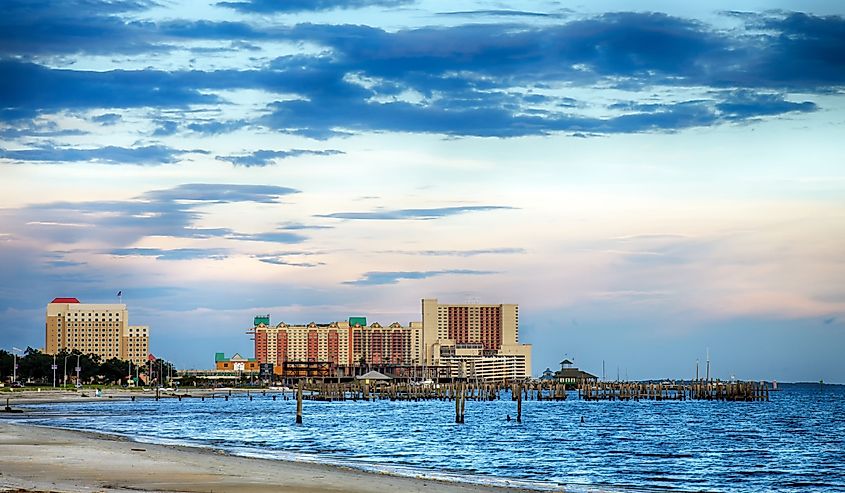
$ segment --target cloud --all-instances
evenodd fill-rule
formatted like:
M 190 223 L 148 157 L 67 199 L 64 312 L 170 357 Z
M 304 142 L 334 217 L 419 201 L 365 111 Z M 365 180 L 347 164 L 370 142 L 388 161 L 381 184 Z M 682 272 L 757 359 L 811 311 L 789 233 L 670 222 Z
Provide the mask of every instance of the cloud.
M 144 193 L 140 198 L 166 202 L 179 201 L 192 201 L 222 203 L 243 202 L 272 203 L 278 202 L 284 196 L 299 193 L 299 190 L 287 187 L 271 185 L 214 184 L 193 183 L 179 185 L 169 189 L 150 191 Z
M 481 212 L 497 210 L 511 210 L 515 209 L 514 207 L 502 206 L 459 206 L 455 207 L 450 207 L 423 209 L 411 209 L 389 210 L 366 212 L 339 212 L 322 215 L 316 215 L 315 217 L 355 220 L 427 220 L 434 219 L 472 212 Z
M 321 266 L 326 264 L 322 262 L 311 263 L 313 262 L 291 262 L 279 257 L 260 257 L 257 259 L 261 262 L 276 265 L 311 268 Z
M 285 223 L 276 229 L 285 231 L 288 230 L 315 230 L 330 229 L 334 229 L 334 226 L 318 225 L 312 225 L 293 222 Z
M 57 147 L 47 144 L 34 149 L 12 150 L 0 149 L 0 159 L 7 159 L 15 161 L 58 162 L 89 162 L 107 164 L 158 165 L 178 162 L 180 156 L 187 153 L 206 152 L 195 150 L 181 150 L 159 145 L 129 148 L 114 146 L 108 146 L 100 148 L 83 149 L 64 147 Z
M 228 251 L 224 249 L 214 248 L 205 249 L 195 248 L 161 249 L 157 248 L 118 248 L 108 252 L 110 255 L 123 257 L 128 256 L 145 256 L 152 257 L 158 260 L 183 260 L 206 259 L 221 260 L 227 258 Z
M 301 156 L 305 155 L 328 156 L 345 154 L 342 151 L 330 149 L 326 150 L 313 150 L 294 149 L 286 151 L 266 150 L 258 150 L 246 155 L 218 156 L 218 160 L 229 162 L 237 166 L 252 167 L 261 167 L 273 164 L 274 160 Z
M 219 2 L 215 5 L 229 8 L 246 13 L 258 13 L 262 14 L 273 13 L 292 13 L 310 11 L 323 11 L 341 9 L 358 9 L 372 6 L 381 7 L 394 7 L 411 3 L 415 0 L 287 0 L 283 1 L 267 0 L 246 0 L 242 1 L 233 1 Z
M 122 119 L 121 115 L 113 113 L 106 113 L 93 117 L 92 120 L 94 122 L 104 126 L 111 126 L 119 123 Z
M 197 133 L 208 135 L 217 135 L 226 133 L 230 133 L 236 130 L 246 127 L 249 123 L 244 120 L 235 120 L 233 121 L 225 121 L 227 122 L 214 121 L 199 123 L 192 123 L 187 125 L 187 128 Z
M 7 119 L 13 117 L 33 116 L 42 111 L 76 110 L 94 108 L 179 107 L 186 107 L 191 104 L 212 103 L 221 101 L 216 96 L 201 93 L 196 84 L 180 83 L 174 80 L 174 75 L 165 71 L 146 70 L 132 71 L 116 70 L 100 72 L 59 69 L 52 69 L 31 63 L 3 59 L 0 63 L 0 73 L 5 74 L 0 80 L 0 108 L 4 108 L 3 116 Z
M 196 225 L 204 215 L 203 206 L 247 202 L 278 205 L 283 196 L 298 193 L 296 189 L 271 185 L 219 184 L 190 183 L 167 189 L 148 191 L 131 200 L 71 202 L 53 202 L 31 205 L 15 209 L 0 210 L 0 219 L 10 227 L 15 236 L 62 244 L 71 244 L 81 241 L 101 243 L 117 248 L 131 245 L 146 237 L 166 237 L 196 239 L 218 238 L 239 241 L 248 241 L 290 244 L 302 242 L 307 238 L 301 234 L 279 231 L 260 233 L 245 233 L 226 228 L 204 228 Z M 69 227 L 67 218 L 73 218 L 73 227 Z
M 226 237 L 233 239 L 245 241 L 253 241 L 291 244 L 300 243 L 306 239 L 306 237 L 300 234 L 284 232 L 267 232 L 265 233 L 252 234 L 234 233 L 230 234 Z
M 478 17 L 537 17 L 541 18 L 552 17 L 559 17 L 561 14 L 553 14 L 529 11 L 509 10 L 474 10 L 470 11 L 441 12 L 436 15 L 445 16 Z
M 487 271 L 460 269 L 454 269 L 450 270 L 426 271 L 383 272 L 366 272 L 361 279 L 353 281 L 345 281 L 343 284 L 362 286 L 395 284 L 404 279 L 424 279 L 437 276 L 448 275 L 484 275 L 495 274 L 495 272 Z
M 158 137 L 165 136 L 169 136 L 175 134 L 178 130 L 178 123 L 174 121 L 170 120 L 163 120 L 157 122 L 157 126 L 152 135 Z
M 723 119 L 740 121 L 752 118 L 783 114 L 793 112 L 808 112 L 817 110 L 817 105 L 811 101 L 797 102 L 786 101 L 782 94 L 766 93 L 755 93 L 747 91 L 734 91 L 727 97 L 715 105 Z
M 458 250 L 432 250 L 410 251 L 405 251 L 397 250 L 380 252 L 383 253 L 403 254 L 410 255 L 435 256 L 445 256 L 468 257 L 481 255 L 498 254 L 522 254 L 527 252 L 522 248 L 490 248 L 488 249 Z
M 364 132 L 401 132 L 500 138 L 558 133 L 581 135 L 648 132 L 666 132 L 747 121 L 817 110 L 815 101 L 793 99 L 791 94 L 827 93 L 845 85 L 842 32 L 845 22 L 841 17 L 767 13 L 749 17 L 742 28 L 728 32 L 698 21 L 656 13 L 610 13 L 548 25 L 533 25 L 522 15 L 514 18 L 525 22 L 492 23 L 390 30 L 358 25 L 299 24 L 292 26 L 270 26 L 245 23 L 178 20 L 155 22 L 125 21 L 120 9 L 145 8 L 142 4 L 110 8 L 100 15 L 73 17 L 92 31 L 111 34 L 119 19 L 128 31 L 101 45 L 123 49 L 130 38 L 153 53 L 175 40 L 278 41 L 313 44 L 323 48 L 317 53 L 282 56 L 258 70 L 123 70 L 91 71 L 49 68 L 17 59 L 0 61 L 0 118 L 10 120 L 65 110 L 113 108 L 181 108 L 225 102 L 220 90 L 253 89 L 286 96 L 272 103 L 260 115 L 233 121 L 198 121 L 186 127 L 210 136 L 230 132 L 248 125 L 319 139 Z M 576 101 L 565 92 L 569 88 L 617 88 L 637 94 L 657 88 L 680 88 L 679 93 L 703 92 L 699 98 L 666 97 L 654 104 L 614 103 L 605 108 L 588 101 Z M 19 33 L 17 56 L 30 49 L 49 51 L 57 45 L 51 37 L 41 40 L 36 35 L 70 14 L 61 6 L 56 13 L 39 8 L 40 29 Z M 239 2 L 228 7 L 256 11 L 294 9 L 302 2 Z M 356 5 L 360 2 L 309 2 L 310 7 Z M 173 135 L 176 124 L 160 124 L 154 135 Z M 75 44 L 79 52 L 94 48 L 84 39 Z M 69 34 L 62 44 L 75 45 Z
M 136 54 L 165 48 L 159 45 L 157 37 L 151 35 L 143 24 L 131 22 L 120 16 L 131 13 L 136 14 L 157 5 L 152 1 L 118 1 L 60 0 L 55 1 L 3 0 L 3 15 L 0 19 L 0 55 L 70 54 L 83 52 L 97 54 L 117 53 Z
M 9 140 L 25 137 L 58 137 L 86 135 L 88 132 L 77 129 L 62 129 L 55 121 L 19 120 L 12 126 L 8 126 L 0 130 L 0 137 Z

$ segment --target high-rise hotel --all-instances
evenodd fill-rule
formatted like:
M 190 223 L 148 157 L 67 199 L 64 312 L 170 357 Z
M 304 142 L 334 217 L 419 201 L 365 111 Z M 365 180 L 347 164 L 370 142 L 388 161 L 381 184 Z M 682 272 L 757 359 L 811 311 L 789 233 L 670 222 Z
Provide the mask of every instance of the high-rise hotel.
M 146 363 L 149 352 L 149 326 L 132 326 L 128 324 L 128 311 L 125 304 L 84 304 L 75 298 L 56 298 L 47 305 L 46 316 L 46 335 L 45 354 L 55 354 L 64 350 L 69 351 L 78 350 L 85 354 L 95 354 L 106 360 L 113 358 L 131 361 L 135 364 L 142 365 Z
M 423 299 L 422 304 L 422 322 L 411 322 L 406 325 L 395 322 L 385 327 L 378 323 L 367 324 L 366 317 L 352 317 L 345 321 L 320 324 L 289 325 L 284 322 L 271 326 L 269 315 L 256 317 L 251 332 L 255 337 L 255 357 L 261 363 L 273 363 L 278 369 L 288 362 L 327 362 L 336 367 L 372 366 L 437 367 L 445 368 L 453 376 L 497 380 L 531 376 L 531 345 L 518 343 L 518 306 L 513 304 L 486 305 L 478 304 L 451 305 L 438 303 L 437 299 Z
M 458 373 L 464 376 L 485 379 L 494 379 L 526 377 L 531 375 L 531 344 L 519 344 L 519 325 L 518 306 L 514 304 L 440 304 L 437 299 L 422 299 L 423 345 L 425 349 L 424 359 L 428 365 L 451 367 L 453 374 Z

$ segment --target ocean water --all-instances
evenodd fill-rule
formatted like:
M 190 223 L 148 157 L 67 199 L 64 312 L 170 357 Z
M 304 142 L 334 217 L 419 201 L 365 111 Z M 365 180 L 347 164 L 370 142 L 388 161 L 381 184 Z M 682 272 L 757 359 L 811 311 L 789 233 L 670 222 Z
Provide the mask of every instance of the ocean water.
M 224 399 L 148 400 L 39 405 L 40 415 L 27 419 L 37 424 L 125 435 L 140 441 L 214 447 L 239 455 L 350 465 L 364 469 L 451 480 L 514 485 L 539 489 L 634 491 L 845 492 L 845 386 L 781 385 L 781 391 L 772 393 L 770 402 L 716 402 L 696 401 L 582 402 L 572 393 L 568 401 L 523 401 L 523 423 L 505 420 L 508 414 L 515 418 L 517 405 L 508 398 L 490 402 L 467 401 L 465 425 L 454 424 L 454 403 L 446 401 L 406 402 L 376 401 L 304 402 L 304 425 L 295 425 L 295 401 L 254 395 L 252 402 L 245 395 Z

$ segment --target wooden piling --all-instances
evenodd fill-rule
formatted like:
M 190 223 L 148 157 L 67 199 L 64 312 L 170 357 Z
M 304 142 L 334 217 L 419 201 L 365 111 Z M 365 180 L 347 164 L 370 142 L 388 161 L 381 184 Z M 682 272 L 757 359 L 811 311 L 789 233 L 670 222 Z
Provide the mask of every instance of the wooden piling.
M 302 415 L 303 393 L 303 380 L 300 378 L 299 383 L 297 390 L 297 394 L 296 417 L 296 424 L 302 424 Z

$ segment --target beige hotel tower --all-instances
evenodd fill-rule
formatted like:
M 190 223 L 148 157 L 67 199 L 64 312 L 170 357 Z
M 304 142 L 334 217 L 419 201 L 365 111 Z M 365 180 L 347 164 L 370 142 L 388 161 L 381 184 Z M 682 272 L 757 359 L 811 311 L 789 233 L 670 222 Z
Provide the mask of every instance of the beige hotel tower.
M 149 352 L 149 328 L 145 326 L 132 326 L 128 324 L 128 311 L 125 304 L 82 304 L 75 298 L 56 298 L 47 305 L 46 314 L 46 335 L 45 354 L 55 354 L 64 350 L 70 351 L 77 350 L 85 354 L 97 354 L 104 360 L 115 358 L 131 361 L 137 365 L 145 365 Z

